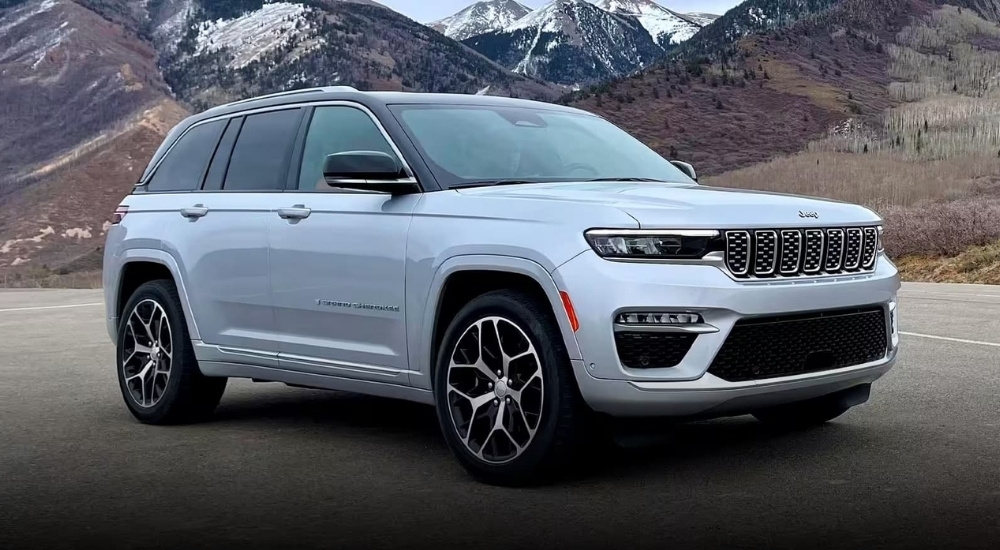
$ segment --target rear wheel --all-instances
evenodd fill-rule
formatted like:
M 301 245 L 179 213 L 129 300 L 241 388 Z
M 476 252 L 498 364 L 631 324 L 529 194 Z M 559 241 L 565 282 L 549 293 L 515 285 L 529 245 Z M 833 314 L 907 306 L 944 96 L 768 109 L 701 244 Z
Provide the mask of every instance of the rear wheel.
M 228 379 L 204 377 L 199 370 L 175 286 L 170 280 L 156 280 L 141 285 L 132 295 L 125 307 L 119 324 L 117 346 L 117 366 L 120 388 L 126 404 L 132 414 L 144 424 L 166 424 L 196 421 L 208 416 L 218 404 L 224 391 Z
M 474 299 L 455 316 L 446 332 L 438 354 L 435 375 L 435 393 L 438 418 L 448 445 L 466 470 L 482 482 L 503 485 L 522 485 L 540 481 L 560 468 L 582 441 L 581 424 L 587 413 L 577 392 L 570 363 L 557 324 L 548 306 L 523 293 L 503 290 L 488 293 Z

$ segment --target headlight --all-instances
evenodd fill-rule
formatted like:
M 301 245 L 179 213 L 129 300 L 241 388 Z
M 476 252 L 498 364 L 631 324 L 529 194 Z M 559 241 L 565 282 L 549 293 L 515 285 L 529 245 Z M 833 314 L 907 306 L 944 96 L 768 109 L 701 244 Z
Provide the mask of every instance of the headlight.
M 607 258 L 683 259 L 700 259 L 710 252 L 723 249 L 719 232 L 714 230 L 589 230 L 585 235 L 589 243 L 600 256 Z
M 878 236 L 877 245 L 877 253 L 881 253 L 884 252 L 884 240 L 883 236 L 884 232 L 884 226 L 878 226 L 877 229 Z

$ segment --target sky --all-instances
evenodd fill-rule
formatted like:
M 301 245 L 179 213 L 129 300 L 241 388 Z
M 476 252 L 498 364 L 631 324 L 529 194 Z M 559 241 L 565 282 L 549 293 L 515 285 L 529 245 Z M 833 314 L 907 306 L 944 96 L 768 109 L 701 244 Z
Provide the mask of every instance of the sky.
M 375 0 L 419 22 L 427 22 L 436 20 L 449 16 L 473 3 L 477 0 Z M 656 0 L 670 9 L 681 12 L 704 12 L 721 14 L 738 4 L 742 0 Z M 536 8 L 547 3 L 552 0 L 518 0 L 523 4 L 529 7 Z

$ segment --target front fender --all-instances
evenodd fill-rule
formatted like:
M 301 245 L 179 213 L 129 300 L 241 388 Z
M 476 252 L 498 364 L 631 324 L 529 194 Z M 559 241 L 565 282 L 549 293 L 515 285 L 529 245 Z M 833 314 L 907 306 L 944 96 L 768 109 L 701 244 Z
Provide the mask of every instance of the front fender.
M 408 351 L 411 368 L 411 384 L 417 387 L 432 390 L 431 374 L 433 367 L 433 341 L 439 302 L 448 277 L 457 272 L 479 270 L 499 271 L 528 276 L 541 286 L 555 314 L 570 360 L 582 359 L 580 348 L 568 318 L 563 312 L 564 308 L 559 292 L 563 288 L 556 278 L 539 263 L 519 257 L 494 255 L 461 255 L 451 257 L 439 265 L 432 277 L 429 285 L 425 290 L 407 289 L 407 334 L 411 344 Z

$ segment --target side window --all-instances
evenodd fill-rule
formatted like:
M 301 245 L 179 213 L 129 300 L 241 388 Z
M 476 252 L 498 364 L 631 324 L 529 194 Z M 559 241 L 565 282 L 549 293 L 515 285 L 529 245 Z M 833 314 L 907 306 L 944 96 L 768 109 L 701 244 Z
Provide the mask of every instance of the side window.
M 227 122 L 223 119 L 196 126 L 187 131 L 171 149 L 157 168 L 148 184 L 148 190 L 152 192 L 177 191 L 188 191 L 196 189 L 200 186 L 205 171 Z
M 243 121 L 242 117 L 231 118 L 221 139 L 208 169 L 202 189 L 206 191 L 216 191 L 221 190 L 230 158 L 236 139 L 239 134 Z
M 323 177 L 323 168 L 326 157 L 331 154 L 353 151 L 375 151 L 382 152 L 395 156 L 394 152 L 379 129 L 369 116 L 362 110 L 345 106 L 316 107 L 307 135 L 303 150 L 298 186 L 299 190 L 330 190 Z
M 255 114 L 246 117 L 232 153 L 223 189 L 230 190 L 266 191 L 284 189 L 288 171 L 288 158 L 293 147 L 301 116 L 301 108 Z

